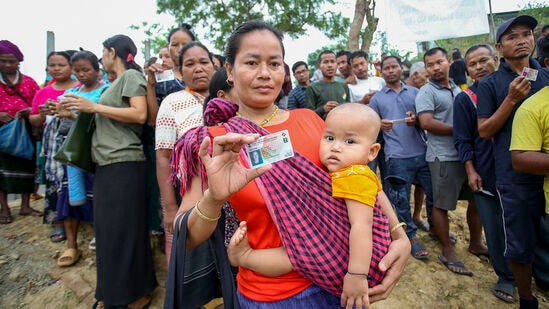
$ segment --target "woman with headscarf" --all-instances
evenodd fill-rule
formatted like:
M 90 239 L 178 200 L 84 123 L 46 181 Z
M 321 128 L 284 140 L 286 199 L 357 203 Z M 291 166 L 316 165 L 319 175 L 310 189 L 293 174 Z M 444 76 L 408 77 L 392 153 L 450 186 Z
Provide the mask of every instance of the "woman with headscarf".
M 24 60 L 24 56 L 18 47 L 8 40 L 0 40 L 0 127 L 18 118 L 23 118 L 28 120 L 32 100 L 39 88 L 38 84 L 30 77 L 23 74 L 19 71 L 19 63 Z M 30 194 L 34 192 L 35 159 L 28 160 L 0 152 L 0 201 L 1 207 L 0 220 L 0 224 L 8 224 L 12 222 L 13 218 L 10 211 L 7 200 L 8 193 L 21 193 L 21 202 L 20 215 L 26 215 L 41 216 L 42 213 L 30 207 Z M 27 128 L 30 136 L 31 135 L 30 124 L 31 123 L 27 122 Z
M 96 126 L 92 139 L 92 158 L 96 165 L 94 177 L 94 218 L 96 233 L 97 286 L 95 296 L 97 301 L 93 308 L 145 308 L 150 304 L 152 293 L 157 285 L 147 227 L 146 184 L 145 157 L 141 140 L 142 128 L 147 119 L 146 84 L 141 68 L 134 60 L 138 48 L 127 35 L 116 35 L 103 42 L 103 53 L 102 62 L 106 72 L 114 72 L 117 77 L 101 96 L 97 104 L 85 98 L 72 94 L 66 94 L 62 104 L 65 109 L 88 113 L 94 113 Z

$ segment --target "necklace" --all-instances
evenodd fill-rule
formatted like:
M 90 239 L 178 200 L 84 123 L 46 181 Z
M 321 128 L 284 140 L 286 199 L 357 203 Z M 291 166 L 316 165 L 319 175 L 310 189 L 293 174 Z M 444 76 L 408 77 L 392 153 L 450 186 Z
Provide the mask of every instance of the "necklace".
M 272 120 L 277 114 L 279 110 L 278 106 L 276 105 L 274 105 L 274 109 L 272 113 L 259 124 L 260 126 L 264 126 Z M 236 112 L 237 117 L 242 115 L 238 112 Z

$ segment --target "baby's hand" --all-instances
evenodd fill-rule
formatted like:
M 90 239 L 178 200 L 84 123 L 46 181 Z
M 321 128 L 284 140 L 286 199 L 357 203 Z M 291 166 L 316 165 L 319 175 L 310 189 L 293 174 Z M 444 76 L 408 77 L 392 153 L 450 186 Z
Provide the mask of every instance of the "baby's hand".
M 341 296 L 341 306 L 347 309 L 357 308 L 369 308 L 368 288 L 368 284 L 366 276 L 358 275 L 352 275 L 347 273 L 344 278 L 343 292 Z
M 249 254 L 254 250 L 250 247 L 247 235 L 247 225 L 246 221 L 242 221 L 232 237 L 231 238 L 228 248 L 228 257 L 231 265 L 235 267 L 242 265 L 245 260 Z

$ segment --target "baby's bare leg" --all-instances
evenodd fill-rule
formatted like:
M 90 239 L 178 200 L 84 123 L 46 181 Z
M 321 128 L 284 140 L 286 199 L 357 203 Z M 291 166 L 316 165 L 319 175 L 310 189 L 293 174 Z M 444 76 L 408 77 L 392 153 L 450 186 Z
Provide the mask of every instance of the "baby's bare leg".
M 242 221 L 232 237 L 231 238 L 227 251 L 229 260 L 232 266 L 240 266 L 247 257 L 253 250 L 250 246 L 247 236 L 247 223 L 244 221 Z

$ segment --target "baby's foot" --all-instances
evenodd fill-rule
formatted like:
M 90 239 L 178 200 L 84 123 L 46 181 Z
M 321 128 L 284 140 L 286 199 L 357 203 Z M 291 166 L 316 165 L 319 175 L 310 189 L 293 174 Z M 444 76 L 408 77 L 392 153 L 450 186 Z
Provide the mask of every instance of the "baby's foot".
M 247 236 L 247 225 L 246 221 L 242 221 L 232 237 L 231 238 L 228 248 L 228 257 L 231 265 L 236 267 L 241 265 L 248 255 L 252 250 L 249 244 Z

